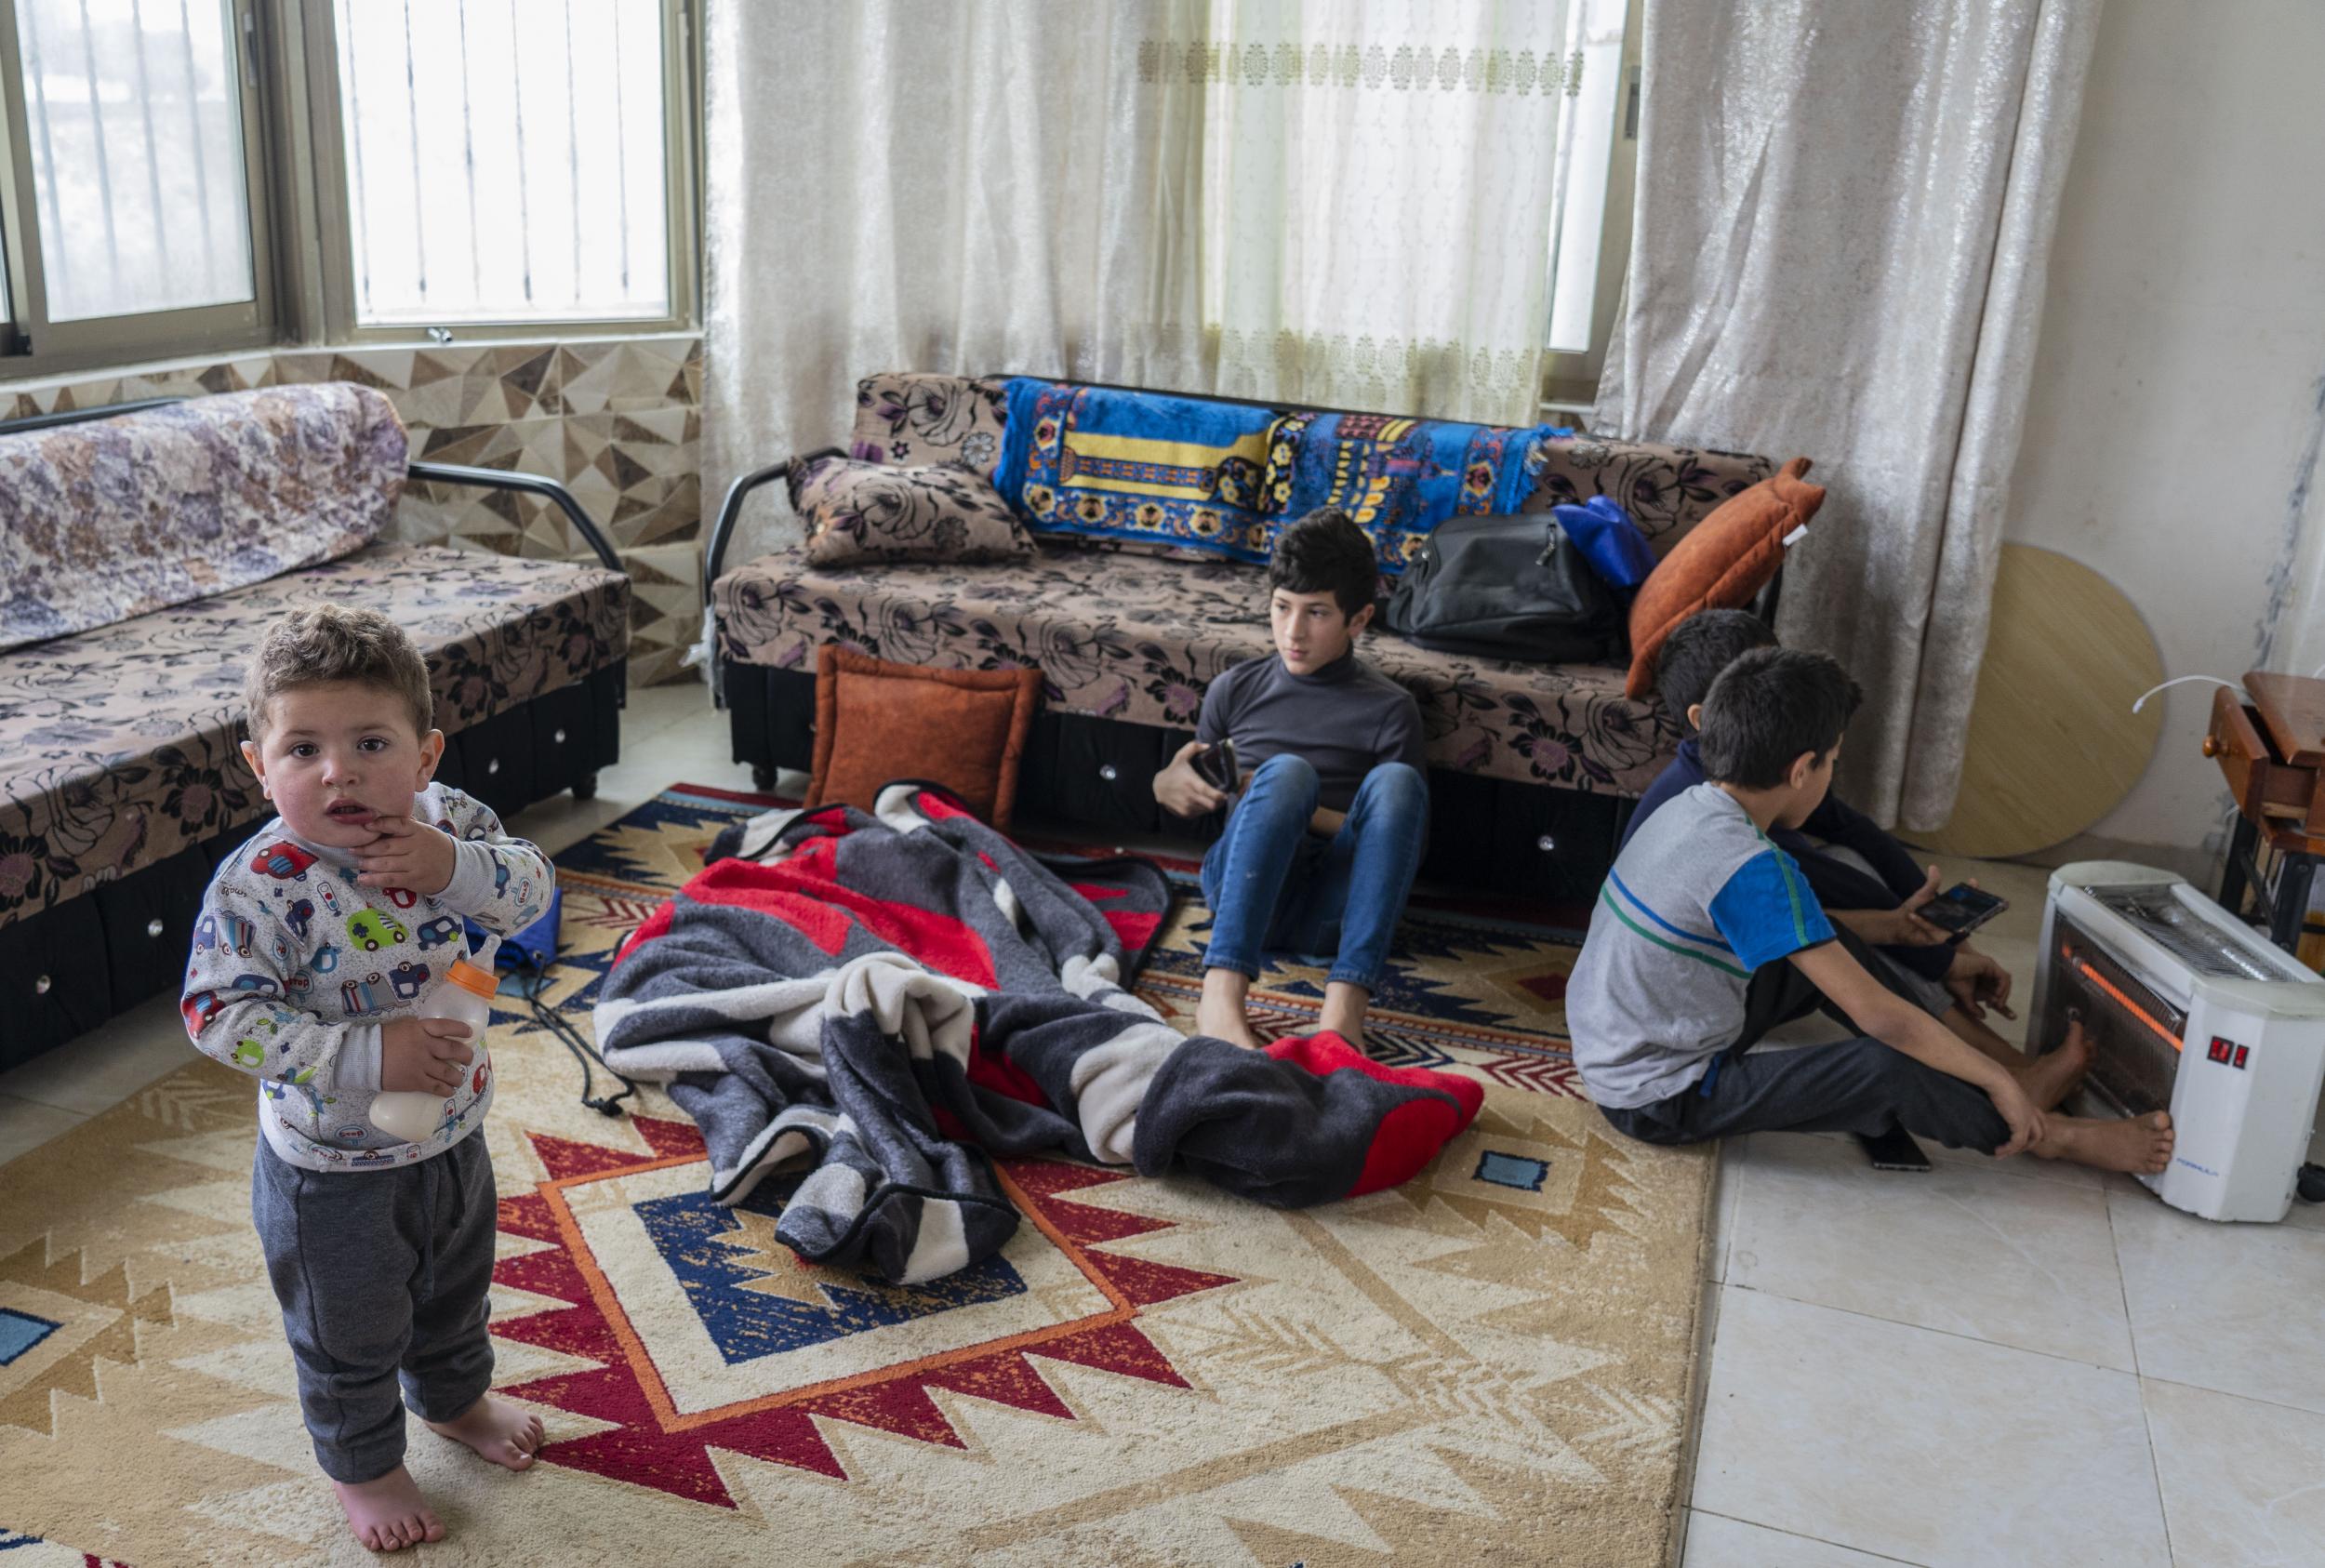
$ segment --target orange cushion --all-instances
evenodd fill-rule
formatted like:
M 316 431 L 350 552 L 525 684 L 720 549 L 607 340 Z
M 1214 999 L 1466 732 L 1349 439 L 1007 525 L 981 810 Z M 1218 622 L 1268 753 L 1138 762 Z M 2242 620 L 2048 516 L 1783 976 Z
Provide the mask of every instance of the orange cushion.
M 1814 516 L 1826 496 L 1825 488 L 1800 481 L 1812 463 L 1797 457 L 1768 479 L 1731 498 L 1698 523 L 1654 569 L 1635 598 L 1628 620 L 1632 656 L 1625 696 L 1640 700 L 1653 694 L 1655 658 L 1666 637 L 1680 622 L 1707 608 L 1746 608 L 1782 566 L 1786 538 Z
M 1006 829 L 1014 804 L 1018 769 L 1042 684 L 1038 670 L 973 671 L 895 664 L 828 644 L 818 650 L 816 738 L 807 808 L 840 801 L 870 812 L 880 788 L 896 779 L 921 779 L 945 786 L 995 828 Z

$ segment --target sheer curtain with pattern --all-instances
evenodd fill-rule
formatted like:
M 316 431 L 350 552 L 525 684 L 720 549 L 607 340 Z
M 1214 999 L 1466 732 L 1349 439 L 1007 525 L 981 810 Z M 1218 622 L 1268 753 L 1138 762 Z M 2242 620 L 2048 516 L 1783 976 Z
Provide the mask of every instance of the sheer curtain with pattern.
M 707 69 L 705 483 L 712 496 L 747 468 L 844 436 L 857 377 L 887 368 L 1039 374 L 1383 411 L 1529 423 L 1538 401 L 1561 115 L 1572 112 L 1575 19 L 1566 0 L 1130 0 L 1094 6 L 1069 0 L 874 0 L 850 7 L 777 0 L 710 8 Z M 730 561 L 783 534 L 771 514 L 747 528 Z

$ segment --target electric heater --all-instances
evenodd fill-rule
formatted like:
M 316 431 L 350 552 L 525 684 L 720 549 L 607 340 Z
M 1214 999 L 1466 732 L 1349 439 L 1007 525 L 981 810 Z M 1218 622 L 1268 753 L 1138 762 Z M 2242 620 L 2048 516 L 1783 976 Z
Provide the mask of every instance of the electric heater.
M 2054 1049 L 2066 1040 L 2069 1008 L 2079 1009 L 2095 1053 L 2085 1088 L 2124 1115 L 2169 1110 L 2176 1131 L 2174 1157 L 2166 1172 L 2139 1177 L 2168 1203 L 2206 1219 L 2275 1221 L 2286 1215 L 2308 1148 L 2325 1070 L 2325 980 L 2271 945 L 2176 874 L 2119 862 L 2083 862 L 2059 868 L 2049 881 L 2029 1041 L 2038 1051 Z

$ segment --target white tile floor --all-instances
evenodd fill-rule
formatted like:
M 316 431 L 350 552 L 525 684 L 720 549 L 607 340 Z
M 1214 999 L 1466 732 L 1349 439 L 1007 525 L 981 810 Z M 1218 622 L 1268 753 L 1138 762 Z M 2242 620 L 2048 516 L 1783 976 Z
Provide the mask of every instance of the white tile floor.
M 1760 1135 L 1722 1150 L 1706 1301 L 1707 1375 L 1684 1559 L 1691 1568 L 1857 1568 L 1876 1564 L 2325 1565 L 2325 1211 L 2300 1208 L 2284 1227 L 2216 1227 L 2167 1211 L 2133 1182 L 2056 1165 L 1945 1156 L 1929 1176 L 1874 1173 L 1842 1138 Z M 0 1080 L 0 1162 L 30 1149 L 182 1064 L 187 1054 L 171 999 L 162 998 Z M 623 764 L 604 773 L 595 802 L 545 802 L 512 825 L 554 853 L 676 780 L 750 789 L 699 685 L 634 692 L 624 724 Z M 1974 870 L 2013 904 L 1983 941 L 2029 987 L 2044 873 L 1990 865 Z
M 2003 1163 L 1941 1150 L 1929 1176 L 1872 1172 L 1851 1139 L 1760 1134 L 1724 1147 L 1715 1201 L 1708 1368 L 1684 1562 L 1692 1568 L 1876 1564 L 2178 1564 L 2180 1568 L 2325 1564 L 2325 1211 L 2299 1203 L 2285 1226 L 2212 1225 L 2164 1207 L 2132 1179 L 2023 1159 Z M 2029 988 L 2047 872 L 2016 866 L 1947 864 L 1947 878 L 1973 872 L 2013 904 L 1980 940 Z

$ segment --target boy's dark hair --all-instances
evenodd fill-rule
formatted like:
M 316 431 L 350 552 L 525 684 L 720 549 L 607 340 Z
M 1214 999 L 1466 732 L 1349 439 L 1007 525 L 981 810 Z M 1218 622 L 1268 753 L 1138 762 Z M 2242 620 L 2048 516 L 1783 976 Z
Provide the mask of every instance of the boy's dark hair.
M 1699 612 L 1680 623 L 1667 636 L 1656 658 L 1656 690 L 1666 709 L 1684 729 L 1689 707 L 1704 702 L 1716 680 L 1737 658 L 1753 649 L 1779 645 L 1774 631 L 1757 616 L 1743 609 L 1715 609 Z
M 1747 789 L 1767 789 L 1785 783 L 1793 761 L 1807 752 L 1821 759 L 1837 747 L 1863 696 L 1859 687 L 1837 661 L 1823 654 L 1765 646 L 1746 652 L 1720 673 L 1704 698 L 1699 751 L 1707 778 Z
M 1269 588 L 1295 593 L 1330 592 L 1345 615 L 1351 618 L 1375 601 L 1380 573 L 1374 544 L 1345 511 L 1325 507 L 1310 512 L 1283 530 L 1274 545 L 1267 571 Z

